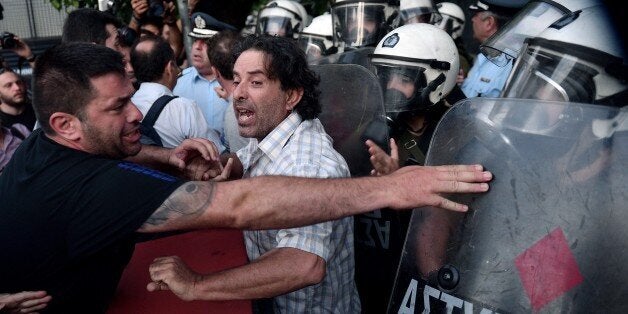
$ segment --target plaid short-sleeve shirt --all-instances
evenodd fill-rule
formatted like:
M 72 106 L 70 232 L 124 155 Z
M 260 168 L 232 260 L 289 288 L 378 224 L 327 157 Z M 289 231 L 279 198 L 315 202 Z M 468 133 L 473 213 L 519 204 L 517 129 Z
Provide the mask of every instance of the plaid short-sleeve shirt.
M 321 283 L 273 298 L 274 311 L 280 313 L 360 313 L 360 304 L 354 280 L 353 221 L 352 216 L 343 219 L 297 228 L 277 230 L 245 231 L 245 241 L 249 260 L 255 260 L 265 253 L 277 247 L 291 247 L 315 254 L 326 260 L 326 275 Z M 238 151 L 238 155 L 244 167 L 244 177 L 252 177 L 266 175 L 286 175 L 291 176 L 325 178 L 346 177 L 350 176 L 347 164 L 341 155 L 333 149 L 332 140 L 326 133 L 319 119 L 304 120 L 294 111 L 260 142 L 254 139 L 245 147 Z M 286 186 L 286 193 L 290 193 L 290 187 Z

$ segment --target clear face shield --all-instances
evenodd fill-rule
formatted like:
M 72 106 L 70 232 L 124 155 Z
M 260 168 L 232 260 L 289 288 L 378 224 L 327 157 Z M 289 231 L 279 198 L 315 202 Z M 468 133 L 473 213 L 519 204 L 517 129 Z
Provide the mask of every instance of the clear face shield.
M 305 52 L 307 59 L 308 63 L 315 61 L 327 54 L 327 50 L 325 47 L 324 39 L 318 36 L 309 35 L 305 34 L 301 34 L 298 40 L 298 44 L 301 49 Z
M 407 66 L 395 64 L 373 64 L 382 89 L 384 98 L 384 105 L 388 122 L 396 125 L 400 124 L 398 120 L 401 113 L 413 114 L 421 111 L 422 107 L 419 103 L 421 92 L 427 85 L 426 77 L 424 73 L 425 69 L 417 66 Z
M 516 63 L 509 79 L 504 88 L 503 97 L 548 100 L 567 102 L 594 103 L 596 90 L 594 79 L 598 72 L 582 60 L 574 56 L 560 53 L 540 46 L 526 44 L 523 48 L 525 52 Z
M 265 17 L 261 17 L 258 22 L 258 34 L 265 34 L 282 37 L 293 37 L 293 27 L 290 18 L 286 17 L 278 16 L 267 16 Z
M 441 21 L 434 23 L 434 24 L 446 32 L 455 39 L 461 36 L 463 31 L 463 24 L 464 22 L 460 19 L 453 16 L 446 15 L 442 15 Z
M 369 45 L 376 45 L 385 32 L 384 26 L 386 22 L 385 11 L 385 4 L 378 3 L 376 4 L 359 2 L 361 3 L 353 3 L 346 5 L 340 5 L 332 8 L 332 15 L 334 26 L 334 34 L 336 42 L 344 42 L 346 47 L 361 47 Z
M 535 1 L 527 4 L 512 20 L 480 46 L 480 50 L 490 61 L 499 66 L 504 66 L 519 55 L 525 39 L 530 37 L 534 37 L 538 35 L 552 24 L 557 23 L 569 24 L 576 15 L 565 7 L 555 2 L 550 3 L 548 2 Z
M 432 24 L 436 25 L 441 22 L 442 16 L 436 11 L 431 8 L 425 7 L 417 7 L 413 8 L 407 9 L 401 11 L 400 14 L 404 25 L 416 23 L 425 23 Z

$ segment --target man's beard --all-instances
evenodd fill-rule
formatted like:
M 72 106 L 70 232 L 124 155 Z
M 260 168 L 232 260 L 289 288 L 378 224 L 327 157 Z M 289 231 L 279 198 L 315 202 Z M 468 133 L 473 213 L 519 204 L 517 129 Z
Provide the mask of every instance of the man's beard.
M 96 128 L 92 127 L 89 123 L 83 122 L 84 128 L 84 135 L 90 146 L 91 153 L 117 159 L 122 159 L 127 157 L 136 155 L 139 151 L 131 150 L 125 147 L 123 142 L 120 136 L 117 137 L 120 141 L 114 141 L 112 136 L 108 136 L 107 134 Z

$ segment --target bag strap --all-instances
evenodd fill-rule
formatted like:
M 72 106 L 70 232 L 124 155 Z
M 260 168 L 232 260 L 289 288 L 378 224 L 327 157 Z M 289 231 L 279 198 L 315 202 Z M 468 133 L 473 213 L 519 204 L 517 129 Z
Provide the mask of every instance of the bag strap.
M 400 136 L 400 143 L 412 156 L 414 161 L 419 165 L 424 165 L 426 157 L 425 156 L 418 146 L 418 144 L 413 136 L 409 132 L 405 131 Z
M 11 126 L 10 129 L 11 134 L 15 137 L 19 138 L 20 140 L 24 140 L 26 136 L 14 126 Z
M 151 127 L 152 128 L 154 124 L 166 105 L 173 99 L 179 97 L 177 96 L 163 95 L 156 100 L 150 108 L 146 115 L 142 121 L 141 124 L 147 127 Z

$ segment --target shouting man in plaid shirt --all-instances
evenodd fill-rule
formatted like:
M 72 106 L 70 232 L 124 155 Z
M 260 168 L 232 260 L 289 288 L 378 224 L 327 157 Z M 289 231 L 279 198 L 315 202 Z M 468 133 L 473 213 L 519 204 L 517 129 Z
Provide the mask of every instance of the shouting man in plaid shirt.
M 283 175 L 303 177 L 329 178 L 349 176 L 348 166 L 342 156 L 333 149 L 332 140 L 316 117 L 322 111 L 318 99 L 318 78 L 308 67 L 304 54 L 291 40 L 277 37 L 263 36 L 248 36 L 236 48 L 237 59 L 234 66 L 234 107 L 241 136 L 252 138 L 249 145 L 237 152 L 244 169 L 244 178 L 266 175 Z M 254 231 L 245 231 L 245 242 L 250 263 L 212 277 L 212 281 L 222 281 L 219 292 L 224 299 L 260 299 L 253 304 L 257 312 L 302 313 L 360 313 L 360 303 L 354 280 L 353 221 L 352 216 L 338 220 L 290 229 Z M 157 260 L 150 268 L 155 269 L 167 264 L 187 268 L 175 257 Z M 214 292 L 205 290 L 208 296 Z

